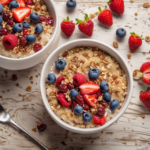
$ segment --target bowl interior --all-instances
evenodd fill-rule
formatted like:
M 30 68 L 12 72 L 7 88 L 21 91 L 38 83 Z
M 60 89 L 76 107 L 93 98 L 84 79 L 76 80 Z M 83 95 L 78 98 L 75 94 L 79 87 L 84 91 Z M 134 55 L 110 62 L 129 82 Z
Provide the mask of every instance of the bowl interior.
M 133 84 L 131 72 L 125 61 L 121 55 L 114 49 L 110 46 L 102 42 L 97 41 L 95 40 L 91 40 L 84 39 L 80 40 L 76 40 L 71 42 L 69 42 L 57 48 L 48 58 L 43 67 L 43 69 L 41 75 L 41 84 L 40 82 L 41 92 L 44 104 L 48 112 L 53 119 L 61 126 L 68 130 L 79 133 L 93 133 L 102 130 L 110 125 L 118 119 L 123 114 L 127 107 L 130 101 L 131 97 Z M 106 122 L 106 124 L 100 127 L 83 129 L 75 127 L 72 126 L 64 122 L 56 116 L 49 106 L 47 97 L 46 96 L 46 90 L 45 84 L 47 76 L 47 75 L 49 72 L 49 70 L 52 65 L 58 58 L 59 54 L 67 50 L 69 50 L 76 47 L 80 47 L 78 46 L 82 46 L 89 47 L 87 46 L 93 47 L 97 47 L 101 50 L 107 53 L 111 56 L 115 58 L 116 60 L 120 65 L 123 70 L 124 70 L 127 77 L 127 81 L 128 83 L 127 88 L 127 92 L 128 92 L 122 107 L 118 114 L 112 119 L 110 121 Z

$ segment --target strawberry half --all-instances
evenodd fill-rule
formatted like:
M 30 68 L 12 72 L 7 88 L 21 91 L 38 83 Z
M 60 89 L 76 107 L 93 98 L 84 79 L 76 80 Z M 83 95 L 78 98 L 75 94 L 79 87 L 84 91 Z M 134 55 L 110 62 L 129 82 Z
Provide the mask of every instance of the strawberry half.
M 22 22 L 24 19 L 24 18 L 29 16 L 31 12 L 31 9 L 28 7 L 19 7 L 15 9 L 14 8 L 13 15 L 14 19 L 18 22 Z
M 88 105 L 93 106 L 91 107 L 95 107 L 97 103 L 97 102 L 96 98 L 97 100 L 97 95 L 95 94 L 93 95 L 84 95 L 84 99 Z
M 0 4 L 5 5 L 9 4 L 11 1 L 12 0 L 0 0 Z
M 20 6 L 18 7 L 26 7 L 25 2 L 24 0 L 15 0 L 19 2 Z
M 81 95 L 90 94 L 94 94 L 98 91 L 99 91 L 100 88 L 99 85 L 93 82 L 87 82 L 79 86 L 80 92 Z

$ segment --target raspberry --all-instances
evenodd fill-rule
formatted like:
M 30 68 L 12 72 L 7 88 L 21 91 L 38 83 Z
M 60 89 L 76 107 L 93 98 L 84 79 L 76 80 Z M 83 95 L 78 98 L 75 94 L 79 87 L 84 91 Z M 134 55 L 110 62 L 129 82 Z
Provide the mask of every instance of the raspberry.
M 35 43 L 33 48 L 34 52 L 37 52 L 42 49 L 42 47 L 39 43 Z
M 59 93 L 61 94 L 58 94 L 58 100 L 60 101 L 61 105 L 65 107 L 69 107 L 72 103 L 70 100 L 69 103 L 66 99 L 64 94 L 63 93 Z
M 85 110 L 89 110 L 90 109 L 89 105 L 85 104 L 83 104 L 83 109 Z
M 95 115 L 93 118 L 93 120 L 95 124 L 99 124 L 100 122 L 100 118 L 99 117 Z
M 82 95 L 78 95 L 75 100 L 79 105 L 83 105 L 84 103 L 84 99 Z
M 69 90 L 74 89 L 74 85 L 72 83 L 68 83 L 67 86 Z
M 29 5 L 33 5 L 33 4 L 32 0 L 27 0 L 26 5 L 28 6 Z
M 73 78 L 73 83 L 75 86 L 79 86 L 84 83 L 86 82 L 86 78 L 85 75 L 78 73 L 74 75 Z
M 42 15 L 40 15 L 40 19 L 39 23 L 44 22 L 47 20 L 47 17 L 46 17 Z
M 74 109 L 77 105 L 75 101 L 73 101 L 70 107 L 72 110 L 73 112 L 74 110 Z
M 13 27 L 14 21 L 14 19 L 12 18 L 7 21 L 8 25 L 11 25 L 9 26 Z
M 101 117 L 103 117 L 105 113 L 105 109 L 101 107 L 99 109 L 98 107 L 97 114 Z
M 52 17 L 48 17 L 46 21 L 46 25 L 50 25 L 53 26 L 53 18 Z
M 41 124 L 37 125 L 37 127 L 39 132 L 43 132 L 47 127 L 47 125 L 45 124 Z
M 108 105 L 108 103 L 104 101 L 100 101 L 100 103 L 103 107 L 107 107 Z
M 59 76 L 56 81 L 56 86 L 58 87 L 61 83 L 61 82 L 63 79 L 63 77 L 61 76 Z
M 67 90 L 67 85 L 63 84 L 59 86 L 59 93 L 66 93 L 68 89 Z
M 8 32 L 6 28 L 2 28 L 1 30 L 0 28 L 0 35 L 7 35 Z
M 8 20 L 10 16 L 9 12 L 8 11 L 4 11 L 3 14 L 3 20 L 8 21 Z
M 20 43 L 23 47 L 24 46 L 27 44 L 26 37 L 24 36 L 20 38 Z
M 28 35 L 27 32 L 28 34 L 28 29 L 24 28 L 23 29 L 23 35 Z
M 8 49 L 14 49 L 12 48 L 16 47 L 17 43 L 18 43 L 18 39 L 15 35 L 11 34 L 7 34 L 9 35 L 5 35 L 3 39 L 3 45 Z

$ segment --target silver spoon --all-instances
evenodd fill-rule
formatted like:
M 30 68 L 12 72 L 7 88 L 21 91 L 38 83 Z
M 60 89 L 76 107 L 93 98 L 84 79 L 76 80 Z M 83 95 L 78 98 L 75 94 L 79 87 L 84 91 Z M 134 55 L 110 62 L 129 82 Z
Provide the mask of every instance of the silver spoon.
M 19 131 L 24 133 L 29 137 L 40 147 L 42 148 L 40 149 L 46 150 L 50 150 L 48 148 L 44 146 L 44 145 L 34 138 L 22 128 L 13 121 L 10 116 L 0 104 L 0 123 L 8 123 L 13 125 L 19 129 Z

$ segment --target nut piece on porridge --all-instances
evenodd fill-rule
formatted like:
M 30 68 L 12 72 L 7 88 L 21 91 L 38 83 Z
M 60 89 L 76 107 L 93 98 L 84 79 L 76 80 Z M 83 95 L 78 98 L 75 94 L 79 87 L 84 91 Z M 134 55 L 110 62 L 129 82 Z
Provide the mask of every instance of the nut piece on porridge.
M 108 121 L 114 117 L 119 111 L 125 99 L 127 92 L 127 81 L 125 73 L 120 67 L 118 63 L 112 57 L 96 48 L 88 47 L 79 47 L 66 51 L 59 55 L 59 59 L 54 63 L 55 67 L 52 68 L 50 73 L 48 76 L 48 80 L 46 83 L 46 92 L 48 99 L 50 107 L 59 118 L 70 125 L 75 126 L 81 128 L 91 128 L 104 125 Z M 52 80 L 54 76 L 57 80 Z M 58 74 L 54 74 L 54 72 L 58 72 Z M 78 63 L 78 65 L 75 64 Z

